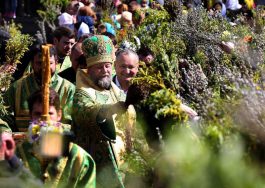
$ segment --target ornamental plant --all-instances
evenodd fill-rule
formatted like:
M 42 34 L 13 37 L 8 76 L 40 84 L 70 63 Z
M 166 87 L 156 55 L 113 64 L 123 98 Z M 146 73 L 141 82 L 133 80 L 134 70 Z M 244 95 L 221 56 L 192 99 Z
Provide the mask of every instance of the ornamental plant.
M 42 121 L 38 120 L 30 123 L 29 127 L 28 138 L 30 143 L 34 143 L 34 142 L 38 141 L 42 134 L 49 133 L 57 133 L 61 134 L 63 133 L 63 129 L 61 124 L 60 122 L 46 121 Z
M 20 60 L 23 56 L 29 49 L 29 47 L 32 43 L 33 42 L 33 38 L 26 34 L 22 34 L 20 30 L 21 26 L 20 25 L 16 25 L 13 23 L 9 24 L 11 25 L 6 26 L 6 28 L 5 28 L 10 35 L 10 38 L 6 41 L 5 52 L 5 57 L 6 61 L 0 66 L 0 90 L 1 88 L 0 97 L 0 114 L 3 114 L 2 115 L 6 113 L 6 108 L 3 103 L 2 92 L 9 88 L 10 84 L 12 80 L 12 75 L 16 69 L 18 63 L 21 63 Z
M 226 20 L 218 15 L 212 14 L 201 8 L 184 11 L 181 3 L 166 1 L 163 10 L 150 10 L 150 17 L 147 15 L 141 26 L 135 29 L 131 35 L 136 35 L 144 45 L 149 47 L 155 53 L 155 59 L 150 66 L 141 71 L 133 80 L 132 88 L 137 99 L 135 103 L 139 125 L 145 124 L 143 131 L 143 137 L 137 139 L 137 146 L 133 149 L 138 169 L 142 168 L 149 172 L 146 176 L 149 182 L 143 182 L 141 177 L 140 183 L 162 187 L 211 187 L 216 185 L 234 187 L 248 187 L 253 181 L 256 187 L 261 187 L 265 178 L 259 174 L 264 170 L 255 167 L 264 164 L 264 158 L 262 154 L 264 150 L 264 98 L 264 38 L 265 34 L 264 29 L 259 29 L 262 24 L 259 16 L 254 17 L 254 27 L 247 25 L 245 17 L 241 16 L 236 20 L 236 25 L 232 25 Z M 197 111 L 201 117 L 199 121 L 180 121 L 172 123 L 173 118 L 157 120 L 166 114 L 167 110 L 174 111 L 168 92 L 173 92 L 171 97 L 186 103 Z M 145 142 L 156 154 L 144 155 L 141 149 Z M 233 43 L 233 48 L 229 51 L 225 50 L 224 42 Z M 237 176 L 247 176 L 244 180 L 238 181 Z M 146 127 L 154 127 L 160 128 L 147 131 Z M 156 108 L 150 116 L 148 110 Z M 250 171 L 242 173 L 242 169 L 249 169 Z M 142 174 L 135 169 L 134 174 Z M 171 130 L 169 135 L 164 129 Z M 127 164 L 132 162 L 129 156 Z M 153 144 L 155 139 L 159 146 Z M 127 98 L 131 95 L 129 89 Z M 231 160 L 224 156 L 231 156 Z M 139 87 L 134 87 L 136 82 Z M 163 83 L 161 88 L 158 83 Z M 143 98 L 147 102 L 143 103 Z

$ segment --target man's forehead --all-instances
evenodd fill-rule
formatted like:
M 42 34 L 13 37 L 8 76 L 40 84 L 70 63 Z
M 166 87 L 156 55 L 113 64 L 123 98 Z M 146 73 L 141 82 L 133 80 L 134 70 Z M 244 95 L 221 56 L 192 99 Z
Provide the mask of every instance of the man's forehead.
M 131 53 L 122 53 L 121 55 L 120 53 L 120 58 L 117 58 L 117 62 L 124 63 L 127 61 L 125 60 L 133 60 L 133 62 L 137 63 L 137 56 Z

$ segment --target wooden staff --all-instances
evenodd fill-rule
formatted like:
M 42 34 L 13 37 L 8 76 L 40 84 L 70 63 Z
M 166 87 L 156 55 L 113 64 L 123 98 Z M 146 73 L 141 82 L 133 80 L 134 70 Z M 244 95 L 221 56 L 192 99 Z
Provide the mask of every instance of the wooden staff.
M 51 76 L 50 67 L 50 45 L 42 45 L 42 83 L 43 101 L 43 105 L 42 120 L 44 121 L 48 121 L 50 120 L 49 111 L 49 89 Z

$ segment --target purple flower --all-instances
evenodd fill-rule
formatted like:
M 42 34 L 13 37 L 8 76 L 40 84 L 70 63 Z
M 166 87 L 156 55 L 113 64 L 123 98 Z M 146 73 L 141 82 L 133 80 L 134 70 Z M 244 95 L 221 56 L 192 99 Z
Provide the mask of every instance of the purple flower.
M 32 140 L 35 141 L 39 138 L 39 135 L 37 134 L 33 135 L 32 136 Z

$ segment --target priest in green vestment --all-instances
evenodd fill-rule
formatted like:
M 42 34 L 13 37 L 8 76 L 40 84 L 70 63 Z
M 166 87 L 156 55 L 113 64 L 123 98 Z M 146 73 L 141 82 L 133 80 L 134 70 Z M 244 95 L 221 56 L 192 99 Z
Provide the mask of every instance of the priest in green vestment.
M 75 33 L 70 29 L 66 27 L 62 26 L 58 27 L 57 27 L 53 33 L 53 40 L 54 46 L 56 50 L 58 59 L 58 63 L 56 69 L 56 70 L 58 73 L 63 71 L 66 69 L 71 67 L 72 65 L 70 58 L 71 49 L 75 43 Z
M 58 60 L 56 66 L 56 73 L 59 73 L 71 67 L 72 65 L 72 63 L 70 57 L 71 50 L 73 46 L 75 43 L 75 33 L 70 29 L 66 27 L 60 26 L 62 27 L 57 27 L 54 32 L 53 35 L 54 48 L 56 49 L 56 55 Z M 26 76 L 34 71 L 31 63 L 29 63 L 24 72 L 23 75 Z
M 28 104 L 27 100 L 29 96 L 41 87 L 41 78 L 42 70 L 41 66 L 42 62 L 41 55 L 42 52 L 40 47 L 37 47 L 32 50 L 32 58 L 33 60 L 32 65 L 34 72 L 18 80 L 11 85 L 4 95 L 4 101 L 6 106 L 9 113 L 3 117 L 0 117 L 5 121 L 6 121 L 13 131 L 26 132 L 29 122 L 29 115 Z M 50 47 L 50 64 L 52 77 L 51 80 L 50 87 L 54 89 L 59 95 L 60 100 L 62 108 L 62 122 L 65 123 L 71 124 L 72 119 L 70 114 L 71 114 L 72 103 L 73 97 L 75 90 L 75 86 L 68 81 L 60 77 L 55 71 L 56 67 L 56 62 L 57 60 L 55 51 L 53 47 Z
M 71 140 L 69 128 L 66 124 L 57 123 L 61 120 L 61 111 L 59 97 L 57 93 L 52 89 L 50 89 L 49 104 L 49 108 L 50 122 L 39 121 L 43 111 L 42 105 L 43 95 L 41 90 L 38 91 L 31 95 L 28 102 L 29 106 L 31 121 L 28 131 L 29 140 L 24 142 L 18 146 L 17 151 L 18 156 L 22 159 L 24 166 L 30 170 L 35 177 L 43 181 L 47 187 L 91 188 L 95 187 L 95 180 L 96 176 L 95 171 L 95 164 L 91 156 L 84 150 L 76 144 L 74 144 Z M 63 144 L 55 137 L 49 137 L 49 139 L 44 139 L 45 133 L 47 136 L 49 132 L 52 135 L 64 135 Z M 62 154 L 57 154 L 57 149 L 63 148 Z M 49 156 L 47 156 L 47 149 L 49 152 Z M 55 153 L 55 155 L 51 155 L 51 152 Z
M 82 48 L 85 56 L 88 69 L 79 69 L 77 73 L 76 86 L 76 92 L 74 96 L 73 107 L 73 112 L 74 130 L 76 134 L 77 143 L 92 155 L 97 165 L 97 187 L 122 187 L 122 174 L 119 172 L 120 166 L 123 162 L 122 157 L 123 153 L 130 149 L 131 142 L 130 131 L 131 131 L 135 116 L 135 112 L 133 106 L 127 107 L 124 102 L 125 98 L 124 94 L 112 81 L 112 65 L 115 57 L 112 42 L 107 36 L 98 35 L 85 39 L 82 44 Z M 99 124 L 109 122 L 113 124 L 113 129 L 104 134 L 102 131 Z M 130 114 L 133 120 L 131 121 L 121 118 L 126 114 Z M 112 136 L 112 141 L 105 137 Z

